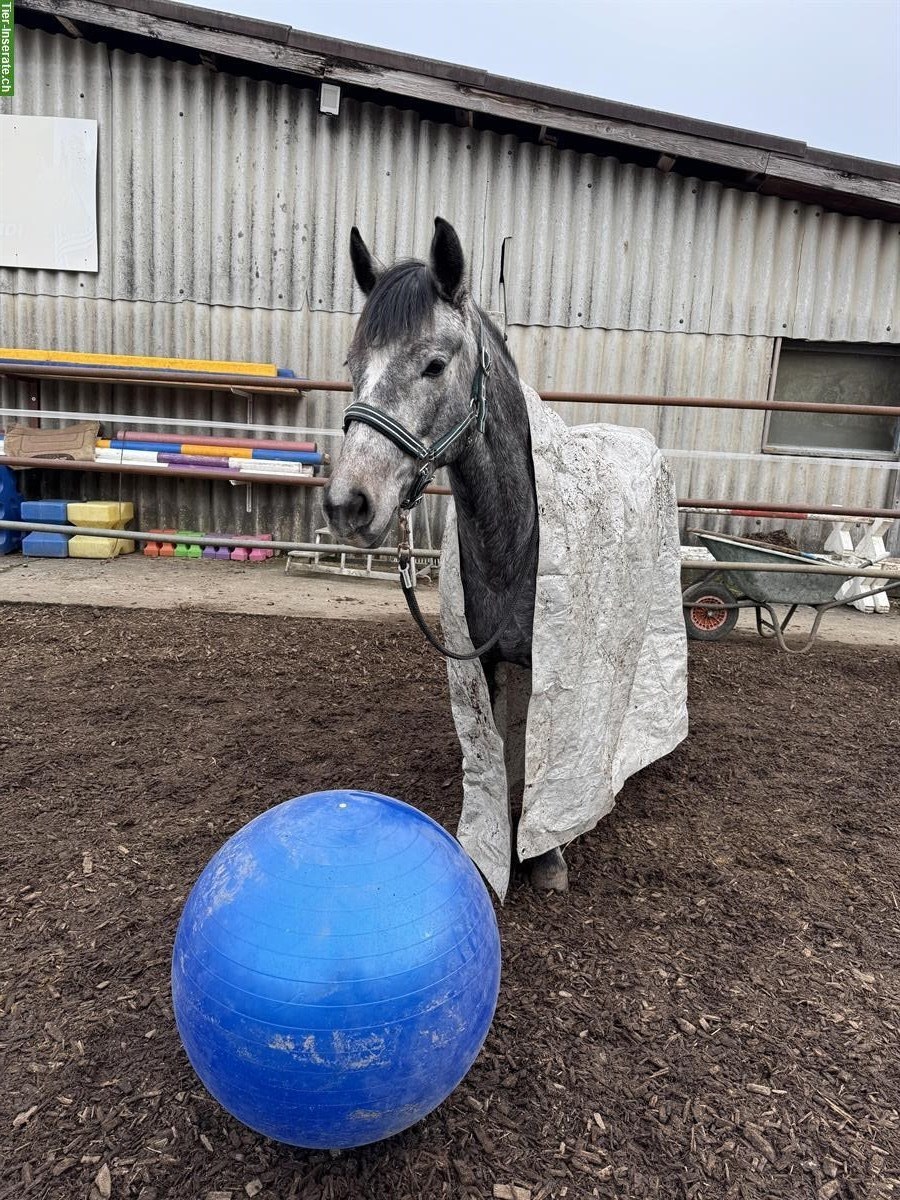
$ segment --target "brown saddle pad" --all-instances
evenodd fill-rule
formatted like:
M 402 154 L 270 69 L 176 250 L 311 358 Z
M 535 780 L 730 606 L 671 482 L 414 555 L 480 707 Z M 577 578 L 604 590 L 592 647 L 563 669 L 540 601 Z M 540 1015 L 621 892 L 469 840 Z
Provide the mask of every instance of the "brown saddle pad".
M 9 457 L 40 459 L 62 459 L 74 461 L 92 461 L 100 426 L 99 422 L 81 422 L 59 429 L 38 429 L 16 424 L 7 430 L 5 435 L 4 454 Z

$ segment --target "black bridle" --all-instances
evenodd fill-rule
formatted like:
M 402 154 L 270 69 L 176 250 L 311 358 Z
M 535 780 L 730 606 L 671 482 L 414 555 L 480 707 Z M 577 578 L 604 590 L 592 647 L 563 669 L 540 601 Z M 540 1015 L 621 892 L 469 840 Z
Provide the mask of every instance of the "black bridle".
M 439 465 L 438 460 L 461 438 L 468 435 L 473 426 L 484 434 L 487 408 L 486 387 L 492 364 L 492 359 L 484 341 L 483 326 L 480 322 L 478 342 L 478 361 L 471 386 L 469 411 L 465 418 L 429 446 L 392 416 L 366 403 L 354 402 L 344 411 L 343 428 L 345 435 L 350 422 L 357 421 L 367 425 L 381 433 L 403 452 L 416 460 L 416 475 L 400 505 L 401 512 L 408 512 L 419 504 L 426 489 L 432 481 Z
M 446 657 L 458 660 L 470 660 L 480 657 L 495 646 L 511 622 L 538 542 L 538 524 L 536 516 L 526 553 L 513 592 L 505 598 L 506 614 L 500 626 L 489 640 L 470 653 L 457 653 L 441 644 L 428 626 L 419 607 L 415 592 L 411 549 L 409 541 L 409 512 L 418 505 L 441 463 L 437 461 L 461 438 L 470 436 L 473 428 L 484 435 L 487 412 L 487 383 L 492 365 L 491 355 L 485 343 L 483 325 L 479 321 L 478 360 L 471 385 L 469 410 L 465 418 L 429 445 L 392 416 L 366 403 L 354 402 L 344 411 L 343 428 L 345 435 L 350 424 L 355 421 L 365 424 L 383 435 L 404 453 L 416 460 L 416 474 L 406 494 L 400 501 L 398 549 L 398 563 L 401 587 L 411 614 L 430 644 Z

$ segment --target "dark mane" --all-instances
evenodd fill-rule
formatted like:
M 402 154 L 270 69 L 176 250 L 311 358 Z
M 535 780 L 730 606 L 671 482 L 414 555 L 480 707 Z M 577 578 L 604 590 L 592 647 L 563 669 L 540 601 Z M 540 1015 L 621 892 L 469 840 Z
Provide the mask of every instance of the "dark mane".
M 476 310 L 482 321 L 485 330 L 489 336 L 493 334 L 494 351 L 499 354 L 510 367 L 514 375 L 518 378 L 518 372 L 516 364 L 509 349 L 505 335 L 489 315 L 480 305 L 476 305 Z
M 368 298 L 360 319 L 357 336 L 372 347 L 379 347 L 417 331 L 432 314 L 438 294 L 436 285 L 429 267 L 421 261 L 411 260 L 395 264 L 380 276 Z

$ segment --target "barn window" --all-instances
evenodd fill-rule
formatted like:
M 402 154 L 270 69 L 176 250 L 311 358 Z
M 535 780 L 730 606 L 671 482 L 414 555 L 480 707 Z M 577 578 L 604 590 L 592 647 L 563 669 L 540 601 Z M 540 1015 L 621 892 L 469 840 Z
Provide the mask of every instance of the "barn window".
M 776 362 L 773 398 L 779 401 L 877 405 L 900 408 L 900 348 L 888 346 L 866 346 L 783 341 Z M 767 414 L 762 450 L 767 452 L 869 458 L 896 458 L 900 449 L 900 419 L 888 415 L 884 417 L 841 414 L 772 411 Z

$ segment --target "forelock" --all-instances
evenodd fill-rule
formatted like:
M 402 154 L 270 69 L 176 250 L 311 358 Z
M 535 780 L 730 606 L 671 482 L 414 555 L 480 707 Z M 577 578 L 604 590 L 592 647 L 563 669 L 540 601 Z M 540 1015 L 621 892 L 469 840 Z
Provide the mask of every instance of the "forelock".
M 392 342 L 415 334 L 432 318 L 438 295 L 437 287 L 429 267 L 423 262 L 412 260 L 393 265 L 380 276 L 369 296 L 360 318 L 356 337 L 370 347 L 380 347 Z

